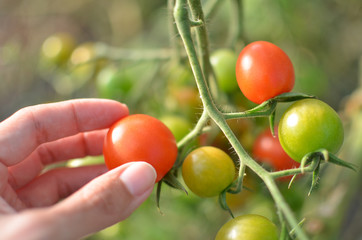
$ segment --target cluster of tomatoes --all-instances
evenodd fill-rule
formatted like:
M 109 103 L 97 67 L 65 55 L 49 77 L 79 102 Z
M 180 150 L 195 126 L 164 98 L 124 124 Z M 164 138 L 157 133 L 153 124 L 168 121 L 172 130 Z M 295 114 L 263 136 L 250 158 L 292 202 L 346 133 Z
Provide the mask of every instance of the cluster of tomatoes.
M 192 129 L 192 125 L 181 117 L 165 117 L 160 120 L 145 114 L 133 114 L 116 122 L 110 129 L 104 143 L 104 158 L 108 167 L 113 168 L 130 161 L 146 161 L 154 166 L 158 174 L 157 181 L 161 181 L 166 174 L 173 168 L 177 159 L 181 157 L 183 181 L 192 192 L 201 197 L 211 197 L 219 195 L 233 183 L 237 174 L 237 166 L 233 157 L 216 144 L 203 146 L 199 146 L 200 140 L 186 156 L 180 155 L 177 143 Z M 276 171 L 298 167 L 302 159 L 306 154 L 324 149 L 335 154 L 343 143 L 343 127 L 339 116 L 332 108 L 322 101 L 312 98 L 295 101 L 283 114 L 273 136 L 269 128 L 258 135 L 250 148 L 251 153 L 256 160 Z M 231 94 L 238 85 L 245 97 L 256 104 L 260 104 L 274 97 L 292 90 L 294 85 L 294 71 L 292 63 L 283 50 L 271 43 L 262 41 L 258 41 L 247 45 L 241 52 L 238 58 L 233 51 L 223 49 L 215 52 L 210 58 L 220 91 L 227 95 Z M 269 220 L 259 215 L 242 215 L 225 224 L 217 234 L 216 239 L 278 239 L 278 232 L 276 226 Z
M 138 101 L 127 97 L 137 95 L 132 89 L 139 93 L 139 85 L 135 85 L 135 74 L 139 76 L 142 69 L 137 68 L 133 73 L 117 66 L 105 59 L 96 58 L 96 44 L 87 43 L 76 46 L 74 39 L 69 34 L 57 34 L 47 38 L 42 47 L 41 68 L 52 72 L 51 83 L 59 93 L 69 93 L 80 88 L 90 79 L 94 77 L 98 96 L 124 101 L 130 106 L 132 114 L 119 120 L 109 130 L 104 143 L 104 160 L 109 169 L 114 168 L 130 161 L 146 161 L 153 165 L 158 175 L 156 182 L 161 181 L 171 170 L 176 171 L 180 165 L 182 174 L 182 180 L 190 191 L 201 197 L 215 197 L 226 191 L 236 179 L 238 170 L 238 159 L 233 155 L 228 142 L 217 127 L 199 136 L 189 144 L 186 153 L 176 145 L 192 130 L 197 119 L 196 111 L 202 107 L 190 68 L 181 64 L 167 64 L 167 70 L 160 70 L 168 82 L 168 87 L 164 90 L 162 99 L 151 103 L 157 104 L 161 102 L 170 114 L 159 114 L 155 117 L 137 112 L 141 110 L 134 103 Z M 306 154 L 324 149 L 335 154 L 343 143 L 343 126 L 337 113 L 325 103 L 312 97 L 294 102 L 286 109 L 273 133 L 265 123 L 259 124 L 253 119 L 236 119 L 228 120 L 229 126 L 239 139 L 242 146 L 261 164 L 269 170 L 278 171 L 299 167 L 300 162 Z M 260 104 L 281 94 L 290 92 L 294 85 L 294 69 L 291 61 L 285 52 L 274 44 L 262 40 L 248 45 L 238 55 L 230 49 L 220 49 L 212 53 L 210 60 L 218 90 L 225 99 L 241 110 Z M 277 227 L 265 217 L 250 214 L 237 217 L 224 225 L 217 234 L 216 239 L 278 239 Z M 290 180 L 288 176 L 278 180 Z M 59 74 L 54 79 L 54 70 Z M 228 195 L 231 200 L 233 194 Z M 137 94 L 142 98 L 143 94 Z

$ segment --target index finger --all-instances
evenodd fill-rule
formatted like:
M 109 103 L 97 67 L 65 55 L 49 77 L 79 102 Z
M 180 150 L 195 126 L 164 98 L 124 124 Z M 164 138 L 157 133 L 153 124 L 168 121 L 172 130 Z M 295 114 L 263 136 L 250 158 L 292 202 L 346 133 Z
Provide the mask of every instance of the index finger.
M 119 119 L 129 114 L 127 106 L 116 101 L 103 99 L 79 99 L 55 103 L 44 104 L 23 108 L 5 120 L 0 125 L 0 161 L 8 166 L 18 163 L 24 159 L 40 145 L 44 143 L 56 140 L 65 137 L 77 134 L 77 133 L 107 128 L 113 123 Z

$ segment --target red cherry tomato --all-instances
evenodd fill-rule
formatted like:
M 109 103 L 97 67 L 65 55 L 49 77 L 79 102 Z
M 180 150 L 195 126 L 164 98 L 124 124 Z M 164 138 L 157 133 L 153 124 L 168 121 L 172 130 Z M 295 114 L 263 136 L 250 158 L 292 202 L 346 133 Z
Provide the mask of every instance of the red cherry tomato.
M 292 159 L 284 150 L 281 145 L 278 138 L 277 131 L 277 127 L 275 130 L 275 138 L 272 134 L 269 128 L 261 133 L 256 139 L 253 148 L 253 155 L 256 160 L 262 163 L 265 163 L 271 166 L 274 170 L 278 171 L 283 170 L 299 167 L 300 164 Z
M 143 161 L 150 163 L 155 169 L 157 173 L 157 177 L 156 182 L 160 181 L 175 163 L 177 156 L 177 147 L 175 139 L 170 130 L 159 120 L 150 116 L 142 114 L 134 114 L 121 119 L 114 124 L 109 130 L 105 138 L 103 152 L 106 165 L 110 170 L 128 162 Z
M 239 87 L 247 99 L 259 104 L 280 94 L 291 91 L 294 85 L 295 80 L 294 69 L 291 61 L 285 52 L 277 46 L 271 43 L 264 41 L 257 41 L 248 45 L 241 51 L 236 64 L 236 76 Z

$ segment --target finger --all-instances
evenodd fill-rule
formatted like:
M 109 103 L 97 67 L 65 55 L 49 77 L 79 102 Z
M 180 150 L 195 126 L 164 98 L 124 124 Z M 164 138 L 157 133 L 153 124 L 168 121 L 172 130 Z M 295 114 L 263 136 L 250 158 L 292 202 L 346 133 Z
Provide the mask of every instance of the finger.
M 0 215 L 3 214 L 9 214 L 16 213 L 15 209 L 8 204 L 8 202 L 6 202 L 1 196 L 0 198 Z
M 5 203 L 6 201 L 6 205 L 2 204 L 0 204 L 0 213 L 3 212 L 7 212 L 9 209 L 5 206 L 7 205 L 13 208 L 13 209 L 17 209 L 19 210 L 24 208 L 25 207 L 23 203 L 19 200 L 17 195 L 16 193 L 11 187 L 8 183 L 8 168 L 2 164 L 0 162 L 0 197 Z
M 106 165 L 96 165 L 94 166 L 90 166 L 74 168 L 60 168 L 52 170 L 41 175 L 23 187 L 16 191 L 19 198 L 27 207 L 41 207 L 53 205 L 62 199 L 67 197 L 79 189 L 91 180 L 107 171 Z
M 57 103 L 45 104 L 25 108 L 20 110 L 0 124 L 0 161 L 9 166 L 17 164 L 24 159 L 36 149 L 39 145 L 65 137 L 77 134 L 77 133 L 107 128 L 118 119 L 128 115 L 128 108 L 124 105 L 115 101 L 103 99 L 80 99 L 78 100 L 71 100 Z
M 152 166 L 143 162 L 133 162 L 114 169 L 95 179 L 73 195 L 61 202 L 53 208 L 53 213 L 58 217 L 59 229 L 68 229 L 67 233 L 72 235 L 67 239 L 79 238 L 90 233 L 100 230 L 126 218 L 151 194 L 156 178 L 156 172 Z
M 43 170 L 44 166 L 54 163 L 75 158 L 81 158 L 87 156 L 96 156 L 102 154 L 102 150 L 104 137 L 108 129 L 100 130 L 78 134 L 73 136 L 60 139 L 52 142 L 46 143 L 41 145 L 23 161 L 13 166 L 9 167 L 9 183 L 15 190 L 23 186 L 40 174 Z

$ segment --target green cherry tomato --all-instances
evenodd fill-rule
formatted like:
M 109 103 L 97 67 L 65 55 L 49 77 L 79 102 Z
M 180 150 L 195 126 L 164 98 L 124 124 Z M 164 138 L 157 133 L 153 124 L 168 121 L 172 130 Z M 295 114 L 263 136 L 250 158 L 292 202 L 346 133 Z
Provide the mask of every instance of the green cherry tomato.
M 192 192 L 201 197 L 212 197 L 218 195 L 233 182 L 236 172 L 234 163 L 230 156 L 223 151 L 215 147 L 205 146 L 196 149 L 189 153 L 185 159 L 182 166 L 182 175 L 185 183 Z
M 97 76 L 96 80 L 96 84 L 99 96 L 102 98 L 108 98 L 112 99 L 121 100 L 125 99 L 125 96 L 129 93 L 133 86 L 134 80 L 130 75 L 125 69 L 118 69 L 116 66 L 110 65 L 102 69 L 101 69 Z
M 232 51 L 229 49 L 219 49 L 212 53 L 211 58 L 210 56 L 210 61 L 214 71 L 217 79 L 217 81 L 221 90 L 228 93 L 232 92 L 238 88 L 238 85 L 236 80 L 235 71 L 235 66 L 238 58 L 236 54 Z
M 175 139 L 171 131 L 159 120 L 153 117 L 143 114 L 134 114 L 123 118 L 113 124 L 110 128 L 105 138 L 103 149 L 103 153 L 107 167 L 112 169 L 129 162 L 138 161 L 143 161 L 147 162 L 153 166 L 157 173 L 157 177 L 156 182 L 160 181 L 173 166 L 176 160 L 178 151 Z
M 192 124 L 185 118 L 180 116 L 172 115 L 167 115 L 160 118 L 160 119 L 171 131 L 174 134 L 176 141 L 179 141 L 189 133 L 192 128 Z
M 232 219 L 222 226 L 218 232 L 216 236 L 215 240 L 278 240 L 278 230 L 275 224 L 268 219 L 262 216 L 254 214 L 248 214 L 246 215 L 242 215 Z
M 55 34 L 50 36 L 46 39 L 42 45 L 41 52 L 43 59 L 54 64 L 63 64 L 67 61 L 73 50 L 75 46 L 75 41 L 72 35 L 71 35 L 67 33 L 57 33 Z
M 259 104 L 280 94 L 291 91 L 294 85 L 295 79 L 294 69 L 291 61 L 286 53 L 279 47 L 271 43 L 264 41 L 256 41 L 246 46 L 240 53 L 236 65 L 236 76 L 239 87 L 245 96 L 247 98 L 253 102 Z
M 284 113 L 280 121 L 278 130 L 280 143 L 288 155 L 296 161 L 300 162 L 305 155 L 320 149 L 325 149 L 332 153 L 336 153 L 342 145 L 344 137 L 344 132 L 342 122 L 338 115 L 328 104 L 316 99 L 305 99 L 293 103 Z

